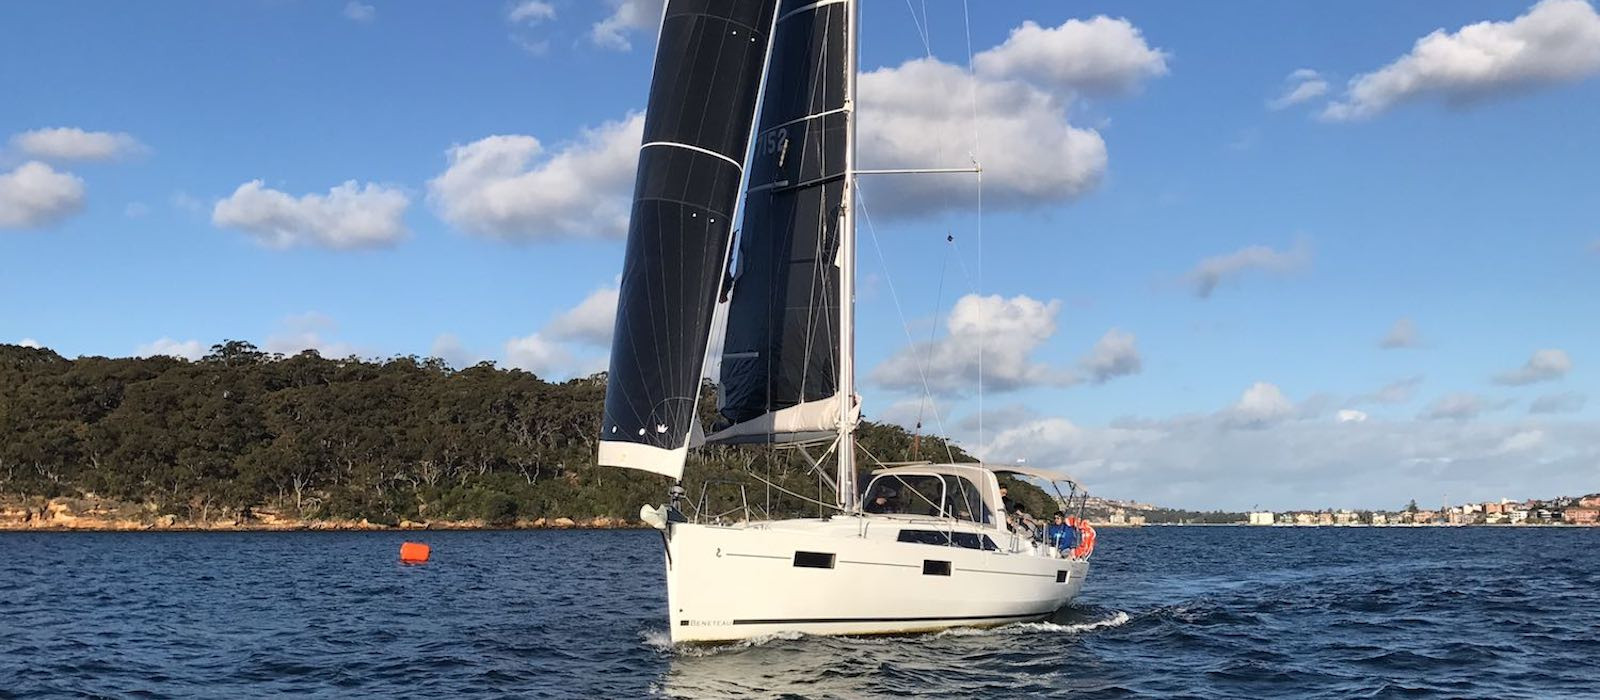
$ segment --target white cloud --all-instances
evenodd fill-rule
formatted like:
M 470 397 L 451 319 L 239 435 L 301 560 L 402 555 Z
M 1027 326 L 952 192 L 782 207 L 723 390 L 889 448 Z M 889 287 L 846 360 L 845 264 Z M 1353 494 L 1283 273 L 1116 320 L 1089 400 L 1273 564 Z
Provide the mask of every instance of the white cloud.
M 1382 349 L 1391 349 L 1414 348 L 1421 346 L 1421 342 L 1414 322 L 1409 318 L 1401 318 L 1396 321 L 1378 345 Z
M 356 0 L 350 0 L 345 6 L 343 10 L 343 16 L 353 21 L 360 22 L 370 22 L 376 18 L 376 9 L 373 5 L 360 2 Z
M 1301 268 L 1311 260 L 1311 253 L 1308 245 L 1302 238 L 1292 250 L 1278 251 L 1266 246 L 1254 245 L 1226 254 L 1204 259 L 1186 276 L 1197 297 L 1208 298 L 1222 284 L 1251 270 L 1259 270 L 1278 273 L 1288 272 Z
M 1101 15 L 1086 21 L 1071 19 L 1056 27 L 1042 27 L 1031 20 L 1014 29 L 1006 41 L 975 56 L 975 67 L 980 76 L 1021 79 L 1083 93 L 1122 94 L 1134 91 L 1147 79 L 1164 75 L 1168 72 L 1166 52 L 1150 47 L 1138 29 L 1125 19 L 1114 19 Z
M 1097 186 L 1107 167 L 1105 142 L 1096 131 L 1072 126 L 1068 121 L 1066 100 L 1022 81 L 978 79 L 978 129 L 973 130 L 973 106 L 968 99 L 975 82 L 959 67 L 925 58 L 863 74 L 860 79 L 861 118 L 859 133 L 862 160 L 870 167 L 970 167 L 974 154 L 982 161 L 985 207 L 1014 208 L 1072 200 Z M 872 180 L 863 199 L 875 213 L 905 216 L 973 206 L 976 180 L 969 175 L 883 177 Z
M 1344 423 L 1355 423 L 1364 422 L 1369 419 L 1369 415 L 1365 412 L 1353 409 L 1342 409 L 1337 412 L 1336 417 L 1337 422 Z
M 545 149 L 538 139 L 524 135 L 496 135 L 462 146 L 453 146 L 447 153 L 449 168 L 429 182 L 429 200 L 444 220 L 471 233 L 510 240 L 534 240 L 560 238 L 618 238 L 626 233 L 639 148 L 643 132 L 643 115 L 638 113 L 584 132 L 581 139 L 540 160 Z
M 939 393 L 963 393 L 975 390 L 979 375 L 980 345 L 984 346 L 983 379 L 990 390 L 1010 390 L 1034 383 L 1049 383 L 1056 371 L 1029 361 L 1028 355 L 1056 332 L 1055 316 L 1059 313 L 1060 301 L 1040 302 L 1022 295 L 1008 300 L 998 296 L 968 295 L 959 300 L 948 316 L 948 335 L 931 343 L 919 343 L 899 352 L 874 371 L 875 378 L 888 387 L 921 390 L 923 375 L 918 369 L 921 364 L 932 390 Z
M 927 389 L 935 394 L 960 395 L 975 391 L 980 377 L 980 349 L 983 387 L 989 392 L 1005 392 L 1038 385 L 1068 385 L 1077 380 L 1070 374 L 1030 359 L 1034 351 L 1048 340 L 1057 331 L 1056 318 L 1062 305 L 1059 300 L 1043 302 L 1021 295 L 1007 299 L 997 295 L 983 296 L 968 294 L 957 301 L 947 318 L 947 335 L 933 342 L 916 343 L 896 353 L 873 371 L 873 380 L 888 388 L 922 391 L 926 380 Z
M 1015 209 L 1066 202 L 1083 195 L 1098 185 L 1105 173 L 1108 159 L 1105 141 L 1096 130 L 1072 125 L 1068 110 L 1081 94 L 1132 93 L 1146 80 L 1166 73 L 1166 53 L 1149 46 L 1136 28 L 1125 20 L 1097 17 L 1089 21 L 1071 20 L 1051 29 L 1029 22 L 1014 30 L 1007 41 L 974 56 L 976 75 L 968 74 L 962 67 L 929 57 L 862 73 L 860 80 L 861 117 L 859 131 L 862 159 L 870 167 L 969 167 L 975 157 L 983 167 L 984 206 Z M 864 198 L 874 212 L 912 217 L 975 204 L 975 178 L 957 175 L 876 178 Z
M 149 214 L 149 207 L 141 202 L 131 202 L 124 207 L 124 215 L 128 218 L 141 218 Z
M 308 194 L 298 197 L 266 187 L 260 179 L 239 186 L 231 196 L 216 203 L 212 212 L 213 225 L 242 230 L 270 248 L 284 249 L 299 246 L 313 246 L 341 250 L 391 246 L 408 234 L 403 218 L 410 199 L 401 190 L 371 183 L 362 186 L 352 180 L 330 189 L 326 195 Z
M 608 356 L 596 350 L 609 350 L 613 331 L 619 292 L 620 276 L 609 284 L 593 291 L 573 307 L 565 310 L 536 332 L 507 341 L 504 348 L 505 363 L 537 374 L 547 379 L 586 375 L 606 369 Z M 723 326 L 713 323 L 712 344 L 720 343 Z M 716 377 L 713 367 L 705 376 Z
M 179 341 L 165 336 L 155 341 L 138 346 L 134 354 L 140 357 L 167 356 L 185 359 L 192 361 L 198 360 L 206 354 L 209 347 L 196 340 Z
M 613 13 L 591 26 L 590 39 L 601 47 L 623 51 L 630 50 L 632 46 L 629 36 L 632 32 L 652 30 L 659 25 L 665 5 L 666 0 L 612 0 Z
M 1464 421 L 1477 418 L 1482 412 L 1503 406 L 1504 404 L 1492 403 L 1480 396 L 1469 393 L 1453 393 L 1439 398 L 1420 414 L 1421 418 L 1431 420 L 1447 420 Z
M 1324 95 L 1329 87 L 1327 82 L 1317 71 L 1309 69 L 1300 69 L 1293 72 L 1286 78 L 1284 91 L 1277 97 L 1267 102 L 1268 109 L 1279 110 L 1311 100 Z
M 27 156 L 43 160 L 64 161 L 105 161 L 143 153 L 149 150 L 131 135 L 124 133 L 88 131 L 73 127 L 60 127 L 40 129 L 19 133 L 11 138 L 11 146 Z
M 555 19 L 556 15 L 556 9 L 551 3 L 543 0 L 523 0 L 518 3 L 508 12 L 507 19 L 511 22 L 533 24 Z
M 36 161 L 28 161 L 9 173 L 0 172 L 0 228 L 31 228 L 42 227 L 59 221 L 81 210 L 85 201 L 83 180 L 69 173 L 56 171 L 46 164 Z
M 1565 392 L 1537 397 L 1530 405 L 1529 413 L 1536 414 L 1574 413 L 1580 411 L 1586 405 L 1587 399 L 1586 395 L 1576 392 Z
M 1136 340 L 1133 334 L 1114 328 L 1106 333 L 1095 345 L 1090 353 L 1079 363 L 1097 385 L 1117 377 L 1136 374 L 1142 370 L 1142 360 L 1136 346 Z
M 466 368 L 478 363 L 482 358 L 467 348 L 455 334 L 445 333 L 437 336 L 431 344 L 429 356 L 443 360 L 451 367 L 457 369 Z
M 548 334 L 554 339 L 579 342 L 597 346 L 609 347 L 614 329 L 619 293 L 619 287 L 615 285 L 594 291 L 576 306 L 555 319 L 548 327 Z
M 505 345 L 505 360 L 507 365 L 531 372 L 542 377 L 548 377 L 568 372 L 574 361 L 573 355 L 560 343 L 549 340 L 538 332 L 527 336 L 510 340 Z
M 22 347 L 40 349 L 44 347 L 40 342 L 35 339 L 29 337 L 25 337 L 18 341 L 18 345 Z
M 190 214 L 198 214 L 202 213 L 205 207 L 204 202 L 184 191 L 180 190 L 174 192 L 170 198 L 170 202 L 173 207 L 183 212 Z
M 1352 78 L 1342 98 L 1326 107 L 1322 113 L 1324 119 L 1340 121 L 1370 118 L 1404 102 L 1436 97 L 1456 106 L 1550 84 L 1576 81 L 1600 72 L 1600 17 L 1588 0 L 1543 0 L 1514 20 L 1471 24 L 1452 33 L 1439 29 L 1418 40 L 1410 52 L 1378 70 Z
M 327 336 L 337 333 L 338 325 L 331 317 L 316 311 L 286 317 L 280 321 L 278 330 L 265 340 L 265 351 L 291 356 L 306 350 L 315 350 L 323 357 L 342 358 L 361 354 L 355 346 L 345 342 L 331 340 Z
M 1419 376 L 1412 376 L 1389 383 L 1372 393 L 1359 396 L 1353 400 L 1364 403 L 1397 404 L 1409 402 L 1413 397 L 1417 388 L 1422 383 L 1423 377 Z
M 1269 430 L 1228 430 L 1218 424 L 1227 416 L 1225 411 L 1213 416 L 1118 422 L 1108 426 L 1083 426 L 1052 416 L 1016 423 L 973 450 L 989 462 L 1008 462 L 1025 457 L 1030 464 L 1062 468 L 1080 478 L 1097 495 L 1130 498 L 1178 507 L 1243 510 L 1257 506 L 1274 509 L 1342 507 L 1361 508 L 1400 508 L 1408 498 L 1433 501 L 1447 490 L 1455 501 L 1592 492 L 1594 463 L 1600 462 L 1600 423 L 1474 422 L 1450 421 L 1369 421 L 1285 420 Z
M 1542 349 L 1535 352 L 1523 367 L 1496 375 L 1493 380 L 1500 385 L 1522 385 L 1559 379 L 1572 369 L 1572 362 L 1565 351 L 1558 349 Z
M 1265 428 L 1295 416 L 1296 410 L 1294 403 L 1286 397 L 1276 385 L 1264 382 L 1257 382 L 1245 390 L 1238 401 L 1224 413 L 1225 421 L 1229 426 L 1256 429 Z

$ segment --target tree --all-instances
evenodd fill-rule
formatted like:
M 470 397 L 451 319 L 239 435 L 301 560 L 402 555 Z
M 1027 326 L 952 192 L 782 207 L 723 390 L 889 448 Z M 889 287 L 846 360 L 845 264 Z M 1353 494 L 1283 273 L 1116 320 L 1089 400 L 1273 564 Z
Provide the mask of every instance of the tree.
M 454 371 L 441 361 L 405 356 L 384 360 L 328 359 L 311 350 L 288 357 L 263 352 L 248 342 L 227 339 L 196 363 L 171 357 L 65 359 L 48 350 L 0 344 L 0 489 L 0 494 L 55 497 L 93 493 L 152 506 L 161 512 L 214 520 L 270 509 L 310 518 L 365 518 L 378 522 L 433 518 L 479 519 L 498 524 L 529 517 L 634 517 L 640 504 L 662 501 L 670 484 L 666 479 L 594 465 L 606 379 L 604 373 L 559 383 L 485 363 Z M 686 466 L 685 487 L 697 499 L 704 484 L 743 483 L 752 508 L 772 517 L 817 513 L 812 497 L 827 498 L 816 475 L 794 452 L 717 446 L 697 453 Z M 896 426 L 863 421 L 858 437 L 864 453 L 886 462 L 911 459 L 912 435 Z M 924 437 L 923 455 L 969 462 L 972 458 L 938 437 Z M 1017 481 L 1011 493 L 1037 512 L 1046 512 L 1048 497 L 1033 485 Z M 702 416 L 714 414 L 716 386 L 704 385 Z M 735 499 L 738 488 L 706 488 L 709 499 Z

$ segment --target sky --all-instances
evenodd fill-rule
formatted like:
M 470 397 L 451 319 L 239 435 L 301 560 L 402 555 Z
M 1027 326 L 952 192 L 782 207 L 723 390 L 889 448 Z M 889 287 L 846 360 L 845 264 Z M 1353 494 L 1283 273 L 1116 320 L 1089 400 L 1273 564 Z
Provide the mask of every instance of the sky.
M 1067 469 L 1097 494 L 1192 508 L 1372 508 L 1600 492 L 1600 93 L 1600 15 L 1588 0 L 1204 4 L 1025 1 L 877 0 L 862 7 L 861 167 L 952 167 L 981 162 L 984 176 L 862 177 L 858 356 L 865 415 L 946 435 L 985 459 Z M 487 359 L 556 380 L 604 369 L 660 0 L 534 0 L 425 3 L 376 0 L 176 0 L 128 7 L 106 3 L 0 2 L 0 342 L 45 346 L 68 356 L 203 355 L 212 343 L 239 338 L 287 355 L 310 347 L 330 356 L 436 355 L 459 367 Z

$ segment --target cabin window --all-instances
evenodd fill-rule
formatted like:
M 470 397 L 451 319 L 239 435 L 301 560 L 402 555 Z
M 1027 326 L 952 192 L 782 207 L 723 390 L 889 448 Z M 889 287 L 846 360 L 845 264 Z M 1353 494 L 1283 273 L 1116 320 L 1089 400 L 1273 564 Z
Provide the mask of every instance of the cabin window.
M 997 551 L 998 547 L 989 536 L 976 533 L 964 532 L 953 532 L 951 538 L 954 546 L 970 549 L 979 549 L 989 551 Z
M 998 547 L 989 536 L 976 533 L 964 532 L 948 532 L 944 531 L 904 529 L 899 532 L 897 538 L 898 542 L 927 544 L 941 546 L 952 546 L 969 549 L 980 549 L 988 551 L 997 551 Z
M 940 477 L 932 475 L 902 474 L 877 477 L 872 483 L 863 504 L 863 510 L 869 513 L 888 513 L 905 514 L 928 517 L 941 517 L 944 511 L 944 482 Z
M 1069 573 L 1067 570 L 1058 570 L 1056 578 L 1056 583 L 1066 583 L 1068 579 Z
M 924 560 L 923 573 L 925 575 L 951 576 L 951 562 L 938 560 Z
M 832 553 L 827 553 L 796 551 L 794 557 L 793 566 L 804 568 L 816 568 L 831 569 L 835 568 L 836 555 Z
M 964 477 L 952 475 L 944 475 L 942 479 L 944 483 L 944 492 L 943 511 L 946 516 L 968 521 L 984 523 L 991 522 L 989 510 L 985 506 L 982 493 L 972 481 Z

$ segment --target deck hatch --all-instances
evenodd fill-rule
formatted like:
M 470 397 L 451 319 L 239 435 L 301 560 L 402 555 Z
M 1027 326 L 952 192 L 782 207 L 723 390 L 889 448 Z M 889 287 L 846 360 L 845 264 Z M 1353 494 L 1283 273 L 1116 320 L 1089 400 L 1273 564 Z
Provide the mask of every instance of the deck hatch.
M 924 560 L 923 567 L 923 575 L 951 576 L 951 562 L 939 560 Z
M 793 567 L 831 569 L 835 568 L 836 557 L 835 553 L 828 553 L 796 551 L 794 555 Z

